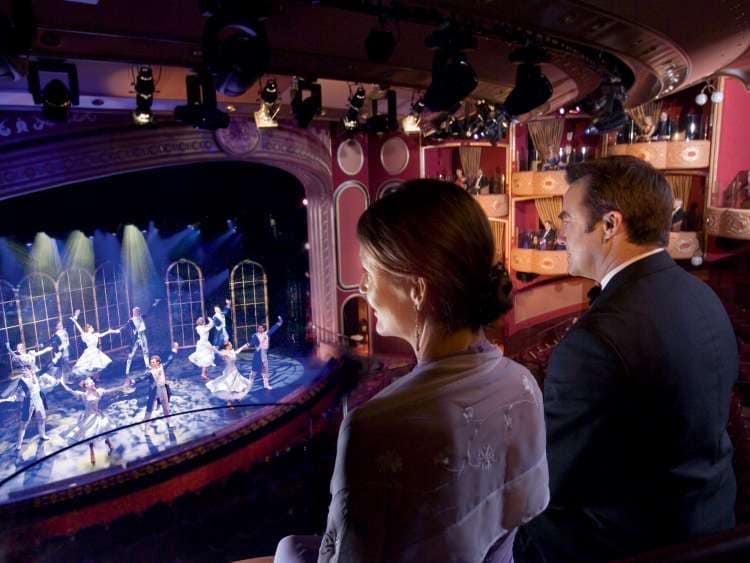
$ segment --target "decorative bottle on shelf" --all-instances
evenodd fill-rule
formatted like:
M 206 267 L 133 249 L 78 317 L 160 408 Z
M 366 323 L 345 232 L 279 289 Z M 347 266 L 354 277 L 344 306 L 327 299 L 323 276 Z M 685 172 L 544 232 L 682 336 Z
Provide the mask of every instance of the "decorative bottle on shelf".
M 667 112 L 661 112 L 659 120 L 656 131 L 656 136 L 657 140 L 664 141 L 670 141 L 672 134 L 672 124 Z
M 685 118 L 685 139 L 689 141 L 695 140 L 699 138 L 700 134 L 700 116 L 695 113 L 688 113 Z

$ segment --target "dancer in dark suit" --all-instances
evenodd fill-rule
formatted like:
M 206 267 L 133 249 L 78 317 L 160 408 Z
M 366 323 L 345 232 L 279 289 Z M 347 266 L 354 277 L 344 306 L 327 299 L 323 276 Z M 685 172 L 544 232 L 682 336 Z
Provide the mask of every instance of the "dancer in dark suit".
M 671 225 L 672 195 L 665 178 L 648 164 L 632 157 L 612 157 L 568 167 L 569 186 L 560 216 L 568 253 L 570 273 L 595 280 L 598 285 L 591 294 L 596 299 L 553 352 L 544 386 L 551 501 L 547 511 L 522 528 L 515 546 L 515 561 L 600 561 L 620 558 L 652 548 L 733 527 L 736 486 L 732 463 L 733 450 L 726 429 L 731 388 L 738 374 L 737 349 L 732 327 L 720 301 L 708 286 L 679 267 L 665 251 Z

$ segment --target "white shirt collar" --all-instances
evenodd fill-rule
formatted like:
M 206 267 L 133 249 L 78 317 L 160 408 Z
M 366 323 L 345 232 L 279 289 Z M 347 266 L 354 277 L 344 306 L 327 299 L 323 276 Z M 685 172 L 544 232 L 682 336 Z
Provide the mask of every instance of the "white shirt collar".
M 622 263 L 608 272 L 603 278 L 600 285 L 601 285 L 602 291 L 615 275 L 632 264 L 649 256 L 656 254 L 665 250 L 664 248 L 657 248 L 638 255 Z

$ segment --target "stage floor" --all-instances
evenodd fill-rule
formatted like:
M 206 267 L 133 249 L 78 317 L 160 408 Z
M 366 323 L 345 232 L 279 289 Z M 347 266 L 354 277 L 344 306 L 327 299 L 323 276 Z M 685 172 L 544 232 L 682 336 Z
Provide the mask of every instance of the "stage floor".
M 241 403 L 233 408 L 226 408 L 227 403 L 212 396 L 200 377 L 200 369 L 188 362 L 187 357 L 192 350 L 183 350 L 167 370 L 167 378 L 171 389 L 170 410 L 180 415 L 171 417 L 175 428 L 168 428 L 165 420 L 158 420 L 115 431 L 109 435 L 114 450 L 109 456 L 103 438 L 95 441 L 96 465 L 91 465 L 88 442 L 60 451 L 69 444 L 61 435 L 75 425 L 83 408 L 82 401 L 72 396 L 58 385 L 47 393 L 48 409 L 46 430 L 50 439 L 44 442 L 38 438 L 35 419 L 30 423 L 19 455 L 15 448 L 18 430 L 19 410 L 17 403 L 0 403 L 0 482 L 21 470 L 22 472 L 0 487 L 0 503 L 10 502 L 48 490 L 48 485 L 66 480 L 64 486 L 73 486 L 75 477 L 96 478 L 95 472 L 106 474 L 159 455 L 172 448 L 180 447 L 244 419 L 250 419 L 264 404 L 285 402 L 286 396 L 311 382 L 319 372 L 321 365 L 314 357 L 297 358 L 277 352 L 269 354 L 269 363 L 271 390 L 263 389 L 261 375 L 255 377 L 254 387 Z M 143 381 L 130 393 L 120 392 L 103 397 L 100 406 L 117 427 L 142 421 L 145 413 L 148 385 Z M 120 385 L 123 380 L 125 352 L 111 353 L 113 363 L 104 373 L 98 386 L 104 389 Z M 242 354 L 237 364 L 243 376 L 249 377 L 252 354 Z M 222 370 L 221 360 L 217 356 L 217 366 L 209 370 L 210 378 L 218 377 Z M 130 376 L 142 373 L 142 360 L 137 358 Z M 162 415 L 161 408 L 156 406 L 153 413 L 154 418 Z M 56 454 L 35 464 L 50 454 Z

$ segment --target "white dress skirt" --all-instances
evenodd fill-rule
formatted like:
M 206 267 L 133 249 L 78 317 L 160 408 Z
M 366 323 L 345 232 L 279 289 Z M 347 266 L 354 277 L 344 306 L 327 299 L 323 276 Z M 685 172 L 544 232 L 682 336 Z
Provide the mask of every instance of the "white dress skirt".
M 99 409 L 99 404 L 102 394 L 98 389 L 93 391 L 75 391 L 75 396 L 83 400 L 85 408 L 74 425 L 68 429 L 61 433 L 61 437 L 71 442 L 75 442 L 82 441 L 107 431 L 116 428 L 108 416 Z M 100 438 L 102 439 L 109 437 L 105 435 Z
M 189 361 L 198 367 L 202 368 L 206 368 L 215 366 L 215 352 L 213 347 L 209 340 L 209 334 L 212 327 L 211 322 L 207 325 L 199 326 L 196 327 L 196 331 L 199 336 L 195 351 L 188 356 Z
M 228 350 L 221 353 L 224 359 L 226 364 L 221 376 L 205 383 L 206 387 L 210 390 L 213 396 L 225 401 L 237 401 L 242 399 L 247 395 L 251 388 L 251 380 L 242 376 L 236 366 L 237 353 L 233 350 Z
M 98 347 L 100 337 L 98 333 L 83 333 L 82 338 L 87 347 L 74 365 L 73 372 L 78 375 L 86 375 L 104 370 L 112 361 L 110 357 L 100 350 Z

